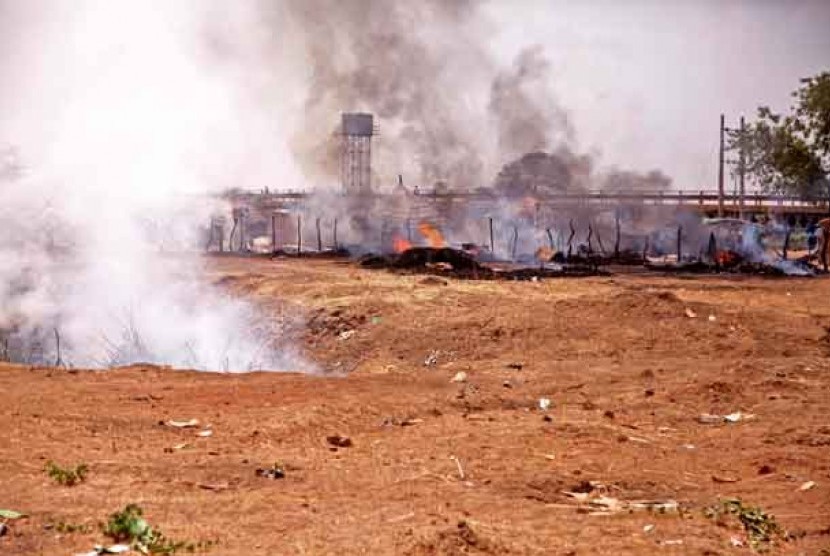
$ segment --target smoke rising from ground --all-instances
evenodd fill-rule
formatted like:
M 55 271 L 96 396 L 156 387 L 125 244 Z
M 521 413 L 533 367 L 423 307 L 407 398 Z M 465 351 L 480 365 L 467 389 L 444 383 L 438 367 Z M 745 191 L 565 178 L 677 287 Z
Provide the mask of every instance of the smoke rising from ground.
M 211 16 L 207 4 L 118 2 L 24 3 L 1 1 L 0 36 L 5 47 L 0 64 L 0 145 L 5 145 L 0 174 L 0 216 L 5 232 L 0 239 L 0 341 L 4 358 L 32 363 L 97 367 L 142 362 L 218 370 L 292 367 L 295 363 L 273 349 L 279 323 L 263 319 L 247 304 L 228 297 L 205 281 L 198 260 L 182 254 L 202 244 L 199 231 L 215 208 L 205 195 L 266 174 L 253 142 L 264 138 L 255 121 L 261 114 L 242 105 L 232 81 L 211 68 L 203 39 L 204 21 Z

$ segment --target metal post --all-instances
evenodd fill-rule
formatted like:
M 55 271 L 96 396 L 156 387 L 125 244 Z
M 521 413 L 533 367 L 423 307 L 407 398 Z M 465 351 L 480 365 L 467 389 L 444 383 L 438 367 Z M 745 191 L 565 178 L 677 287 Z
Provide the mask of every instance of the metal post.
M 493 221 L 492 217 L 488 219 L 489 223 L 489 232 L 490 246 L 491 256 L 495 257 L 494 242 Z
M 302 219 L 300 213 L 297 216 L 297 253 L 298 257 L 301 253 L 302 245 L 302 228 L 301 230 L 302 223 Z
M 740 119 L 739 158 L 739 217 L 743 220 L 745 212 L 745 165 L 746 161 L 745 140 L 745 120 L 742 115 Z
M 725 117 L 722 113 L 720 116 L 720 133 L 719 156 L 718 179 L 718 217 L 724 217 L 724 152 L 725 146 L 724 142 L 725 126 Z
M 315 223 L 316 228 L 317 238 L 318 253 L 322 252 L 322 241 L 320 223 L 320 219 L 321 218 L 317 217 Z
M 682 226 L 678 226 L 677 235 L 677 262 L 680 263 L 682 256 Z

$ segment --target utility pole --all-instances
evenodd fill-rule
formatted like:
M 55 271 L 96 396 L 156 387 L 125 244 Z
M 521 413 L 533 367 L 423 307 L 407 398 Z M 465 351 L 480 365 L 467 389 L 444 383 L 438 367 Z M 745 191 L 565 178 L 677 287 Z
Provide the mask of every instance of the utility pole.
M 720 136 L 719 157 L 718 180 L 718 217 L 724 217 L 724 152 L 725 146 L 724 142 L 725 126 L 725 118 L 724 114 L 720 114 Z
M 742 115 L 740 119 L 739 154 L 739 217 L 743 220 L 745 213 L 745 165 L 746 161 L 745 128 L 745 120 Z

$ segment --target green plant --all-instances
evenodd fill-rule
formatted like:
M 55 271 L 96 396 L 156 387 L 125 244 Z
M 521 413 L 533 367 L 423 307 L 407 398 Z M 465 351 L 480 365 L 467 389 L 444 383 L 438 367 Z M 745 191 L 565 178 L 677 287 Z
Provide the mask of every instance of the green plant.
M 63 468 L 51 461 L 48 461 L 45 467 L 45 470 L 49 477 L 59 484 L 65 486 L 73 486 L 85 480 L 88 470 L 88 466 L 82 463 L 73 468 Z
M 201 541 L 197 542 L 177 541 L 169 539 L 160 531 L 150 526 L 143 516 L 143 510 L 135 504 L 129 504 L 122 511 L 111 514 L 109 520 L 103 527 L 103 533 L 116 542 L 129 543 L 131 547 L 144 554 L 163 555 L 172 555 L 179 551 L 194 552 L 198 550 L 205 550 L 214 545 L 214 541 Z
M 704 513 L 707 517 L 721 522 L 725 516 L 734 515 L 743 527 L 747 535 L 750 545 L 754 550 L 763 551 L 777 538 L 787 540 L 787 534 L 780 526 L 772 515 L 766 513 L 759 507 L 746 505 L 739 499 L 722 500 L 719 504 L 705 508 Z

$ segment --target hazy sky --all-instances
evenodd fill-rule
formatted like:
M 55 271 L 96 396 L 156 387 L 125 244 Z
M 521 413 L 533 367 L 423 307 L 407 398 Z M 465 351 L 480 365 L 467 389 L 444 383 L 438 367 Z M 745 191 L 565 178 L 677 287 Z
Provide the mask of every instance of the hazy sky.
M 146 2 L 75 0 L 0 0 L 0 144 L 56 144 L 73 157 L 81 147 L 88 151 L 113 144 L 112 114 L 135 116 L 123 126 L 133 142 L 151 137 L 150 150 L 167 163 L 195 144 L 215 154 L 198 160 L 213 162 L 199 172 L 213 178 L 231 168 L 239 168 L 228 179 L 212 181 L 257 187 L 267 183 L 303 186 L 287 143 L 294 129 L 301 127 L 309 64 L 293 50 L 291 22 L 275 32 L 262 14 L 284 3 L 276 0 Z M 799 79 L 830 68 L 830 0 L 615 0 L 484 0 L 484 34 L 475 36 L 503 67 L 510 65 L 518 52 L 534 43 L 542 46 L 552 66 L 551 92 L 571 117 L 577 149 L 599 154 L 600 164 L 641 171 L 660 169 L 674 178 L 676 186 L 692 190 L 716 187 L 718 114 L 725 112 L 730 125 L 736 125 L 741 113 L 752 118 L 759 103 L 783 109 Z M 194 56 L 204 21 L 222 22 L 220 33 L 239 59 L 239 67 Z M 470 75 L 468 90 L 453 86 L 445 95 L 489 94 L 489 84 Z M 452 41 L 456 63 L 464 36 L 456 34 L 440 39 Z M 96 141 L 79 140 L 78 134 L 93 135 Z M 122 148 L 127 159 L 137 150 Z M 92 124 L 104 126 L 96 136 Z M 136 174 L 144 180 L 147 168 Z
M 486 9 L 497 26 L 493 46 L 498 55 L 506 60 L 530 41 L 542 44 L 553 63 L 555 79 L 553 87 L 565 107 L 571 110 L 581 148 L 601 151 L 603 162 L 643 170 L 657 166 L 674 177 L 677 186 L 690 189 L 711 188 L 716 185 L 717 167 L 718 118 L 721 111 L 727 115 L 727 125 L 736 125 L 741 114 L 751 117 L 760 103 L 779 109 L 788 107 L 789 93 L 798 86 L 798 79 L 830 68 L 830 0 L 708 0 L 590 0 L 576 3 L 562 0 L 492 0 Z

